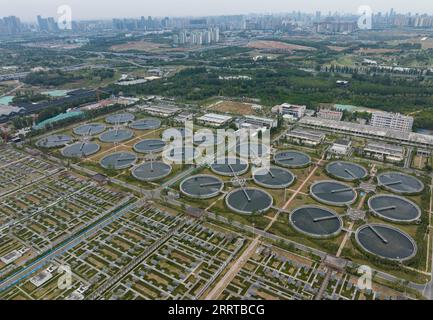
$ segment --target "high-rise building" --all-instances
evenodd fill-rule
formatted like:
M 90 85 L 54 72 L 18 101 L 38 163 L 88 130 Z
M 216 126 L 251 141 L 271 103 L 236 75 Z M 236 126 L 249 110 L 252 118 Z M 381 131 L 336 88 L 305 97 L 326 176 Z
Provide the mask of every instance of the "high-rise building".
M 411 132 L 412 130 L 414 119 L 413 117 L 403 115 L 398 113 L 380 112 L 373 112 L 371 121 L 370 125 L 374 127 L 385 128 L 396 130 L 400 131 Z

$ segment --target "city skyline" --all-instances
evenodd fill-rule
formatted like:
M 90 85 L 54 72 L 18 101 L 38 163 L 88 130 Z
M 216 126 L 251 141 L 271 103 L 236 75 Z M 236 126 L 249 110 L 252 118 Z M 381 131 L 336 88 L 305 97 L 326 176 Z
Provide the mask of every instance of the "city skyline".
M 72 16 L 74 20 L 84 20 L 139 17 L 143 15 L 161 17 L 165 16 L 174 17 L 212 16 L 245 14 L 274 14 L 298 11 L 309 13 L 320 11 L 325 14 L 329 12 L 350 13 L 357 13 L 358 7 L 364 5 L 369 5 L 374 12 L 388 12 L 392 9 L 398 13 L 426 14 L 433 13 L 433 4 L 427 1 L 416 1 L 409 4 L 404 1 L 393 1 L 392 5 L 382 0 L 368 3 L 364 1 L 356 0 L 342 2 L 335 0 L 327 1 L 326 5 L 317 0 L 306 3 L 300 3 L 293 1 L 270 0 L 265 3 L 258 1 L 236 1 L 222 0 L 216 1 L 210 0 L 205 7 L 199 0 L 174 1 L 170 0 L 162 0 L 157 3 L 146 3 L 136 0 L 124 0 L 121 7 L 115 3 L 106 3 L 102 6 L 101 1 L 95 1 L 85 3 L 81 0 L 71 0 L 67 2 L 55 0 L 43 0 L 36 3 L 25 0 L 9 4 L 2 9 L 2 16 L 16 16 L 25 22 L 35 22 L 38 15 L 47 16 L 57 16 L 57 8 L 62 5 L 69 5 L 72 9 Z

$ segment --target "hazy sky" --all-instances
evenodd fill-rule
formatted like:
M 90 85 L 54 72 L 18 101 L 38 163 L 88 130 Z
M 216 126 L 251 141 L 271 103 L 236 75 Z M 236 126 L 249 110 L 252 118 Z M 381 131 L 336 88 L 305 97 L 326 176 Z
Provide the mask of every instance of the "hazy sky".
M 100 18 L 150 16 L 189 16 L 233 14 L 289 12 L 293 10 L 312 12 L 319 10 L 325 13 L 332 11 L 351 12 L 355 13 L 360 5 L 370 5 L 374 12 L 387 11 L 392 7 L 398 12 L 427 13 L 433 13 L 433 0 L 427 0 L 300 0 L 0 0 L 0 16 L 15 15 L 26 21 L 34 21 L 37 14 L 45 16 L 57 16 L 57 7 L 66 4 L 72 8 L 73 20 Z

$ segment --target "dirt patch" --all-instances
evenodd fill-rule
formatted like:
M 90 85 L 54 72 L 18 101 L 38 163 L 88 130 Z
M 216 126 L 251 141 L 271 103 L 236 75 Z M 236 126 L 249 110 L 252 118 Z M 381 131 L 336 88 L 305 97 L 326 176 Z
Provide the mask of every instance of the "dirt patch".
M 242 115 L 254 115 L 256 114 L 254 110 L 252 108 L 252 104 L 245 103 L 232 101 L 220 101 L 212 105 L 207 108 L 208 111 L 216 111 L 222 113 L 228 113 Z
M 253 41 L 248 43 L 247 46 L 249 48 L 264 50 L 271 50 L 292 51 L 314 51 L 317 49 L 310 47 L 304 46 L 287 43 L 278 41 L 267 41 L 261 40 L 263 41 Z
M 395 53 L 401 51 L 397 49 L 396 49 L 376 48 L 378 49 L 372 48 L 362 48 L 358 50 L 357 53 L 364 54 L 378 54 L 391 53 Z
M 168 47 L 162 44 L 144 41 L 135 41 L 133 42 L 129 42 L 125 44 L 115 45 L 110 48 L 111 51 L 121 52 L 126 51 L 132 50 L 141 51 L 154 51 L 163 48 L 168 48 Z
M 344 51 L 348 49 L 347 47 L 331 46 L 327 46 L 327 48 L 333 51 L 340 52 Z

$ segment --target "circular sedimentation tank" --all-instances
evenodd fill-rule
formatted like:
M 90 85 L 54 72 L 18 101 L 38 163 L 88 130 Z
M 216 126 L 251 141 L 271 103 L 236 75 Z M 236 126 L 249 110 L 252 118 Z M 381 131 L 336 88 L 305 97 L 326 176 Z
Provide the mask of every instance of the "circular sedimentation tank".
M 274 157 L 274 162 L 278 165 L 283 167 L 292 168 L 301 168 L 309 166 L 311 163 L 311 157 L 308 155 L 299 151 L 289 150 L 290 151 L 285 151 L 276 153 Z
M 135 117 L 133 114 L 129 113 L 121 113 L 112 115 L 106 117 L 105 121 L 110 124 L 124 124 L 132 121 L 136 118 Z
M 357 198 L 357 192 L 350 186 L 346 184 L 340 182 L 329 180 L 319 181 L 313 184 L 310 188 L 310 193 L 313 198 L 318 201 L 328 205 L 335 206 L 344 206 L 353 204 Z
M 119 152 L 108 155 L 101 159 L 100 164 L 103 168 L 108 169 L 120 170 L 125 169 L 131 166 L 137 161 L 137 157 L 136 154 L 129 152 Z
M 249 165 L 244 159 L 225 157 L 227 158 L 220 158 L 216 160 L 216 162 L 211 165 L 211 170 L 215 173 L 222 176 L 227 176 L 232 177 L 235 175 L 240 176 L 248 172 Z
M 48 148 L 57 148 L 65 146 L 69 143 L 73 141 L 72 137 L 68 135 L 52 135 L 41 139 L 36 142 L 37 147 Z
M 272 207 L 273 203 L 273 199 L 271 195 L 265 191 L 255 188 L 240 188 L 232 191 L 226 196 L 225 201 L 228 208 L 234 212 L 246 215 L 265 213 L 267 211 Z
M 254 171 L 253 176 L 254 182 L 258 185 L 266 188 L 273 189 L 283 189 L 288 187 L 293 184 L 295 180 L 295 176 L 289 170 L 281 168 L 275 167 L 268 168 L 260 168 Z
M 383 259 L 398 261 L 405 261 L 414 257 L 417 252 L 417 246 L 414 240 L 408 235 L 402 231 L 389 225 L 375 224 L 369 224 L 363 226 L 358 229 L 355 235 L 356 240 L 359 246 L 368 253 L 375 255 Z
M 128 126 L 132 129 L 137 130 L 154 130 L 160 128 L 161 124 L 161 121 L 158 119 L 148 118 L 146 119 L 141 119 L 133 122 Z
M 371 212 L 380 217 L 386 220 L 394 222 L 408 223 L 418 221 L 421 216 L 421 210 L 418 205 L 407 199 L 402 197 L 393 195 L 384 194 L 374 196 L 369 199 L 368 204 Z
M 241 143 L 236 146 L 236 151 L 239 156 L 246 159 L 250 158 L 251 159 L 266 157 L 268 155 L 269 155 L 270 151 L 269 147 L 264 144 L 259 144 Z
M 377 178 L 379 185 L 392 192 L 402 194 L 416 194 L 422 192 L 424 189 L 424 184 L 418 179 L 412 176 L 403 173 L 397 172 L 387 172 L 378 175 Z
M 190 147 L 172 147 L 172 148 L 165 150 L 163 154 L 165 160 L 171 162 L 180 164 L 183 163 L 189 164 L 199 157 L 200 153 L 199 152 L 196 148 Z
M 66 147 L 61 151 L 62 155 L 66 157 L 77 158 L 86 157 L 96 153 L 100 150 L 100 146 L 96 143 L 90 142 L 79 142 L 74 144 L 73 144 Z
M 138 166 L 133 169 L 132 174 L 136 179 L 147 182 L 157 181 L 166 177 L 171 174 L 172 168 L 170 165 L 163 162 L 157 161 L 159 162 L 147 162 Z
M 191 198 L 198 199 L 209 199 L 218 196 L 224 188 L 224 184 L 222 180 L 214 176 L 210 175 L 198 175 L 187 178 L 180 184 L 180 189 L 183 194 Z
M 206 147 L 218 145 L 224 143 L 224 139 L 222 136 L 215 134 L 211 133 L 199 132 L 194 135 L 194 139 L 193 141 L 194 145 L 202 147 Z
M 345 181 L 349 181 L 362 180 L 368 176 L 368 172 L 365 168 L 360 165 L 354 163 L 342 161 L 330 162 L 326 167 L 326 172 L 331 176 Z
M 184 139 L 188 139 L 189 137 L 193 137 L 193 132 L 191 129 L 183 127 L 173 127 L 175 128 L 170 128 L 165 130 L 162 134 L 162 137 L 164 141 L 170 141 L 176 137 L 178 140 L 181 136 Z
M 101 142 L 110 143 L 118 143 L 126 141 L 132 138 L 134 135 L 132 131 L 127 129 L 112 129 L 108 131 L 102 134 L 101 134 L 99 138 Z
M 317 206 L 303 206 L 293 211 L 290 215 L 289 220 L 292 226 L 299 232 L 314 238 L 327 238 L 337 236 L 342 231 L 343 222 L 339 215 L 335 212 L 326 208 Z
M 166 145 L 166 144 L 163 140 L 159 139 L 147 139 L 141 141 L 134 145 L 133 149 L 137 152 L 140 153 L 157 153 L 161 152 L 165 149 Z
M 104 124 L 95 123 L 93 124 L 85 124 L 77 127 L 73 129 L 73 133 L 80 136 L 91 136 L 98 135 L 105 131 L 106 127 Z

